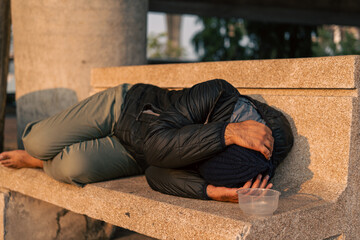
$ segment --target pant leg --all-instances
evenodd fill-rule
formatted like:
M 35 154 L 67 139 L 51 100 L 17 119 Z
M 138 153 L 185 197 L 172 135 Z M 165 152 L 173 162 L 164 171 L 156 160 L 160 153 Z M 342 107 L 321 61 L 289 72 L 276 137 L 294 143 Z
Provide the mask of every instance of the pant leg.
M 114 136 L 108 136 L 103 138 L 80 142 L 66 147 L 57 155 L 52 160 L 44 161 L 44 171 L 49 175 L 55 179 L 64 182 L 82 186 L 83 184 L 107 180 L 128 176 L 138 175 L 143 173 L 143 171 L 133 158 L 120 143 L 118 139 Z
M 115 123 L 120 116 L 120 112 L 124 97 L 129 86 L 128 84 L 124 84 L 96 94 L 53 116 L 46 119 L 28 124 L 23 134 L 23 139 L 25 150 L 32 156 L 42 160 L 49 160 L 53 158 L 63 151 L 64 147 L 84 141 L 105 137 L 113 134 Z
M 113 134 L 115 123 L 119 117 L 122 104 L 126 93 L 130 85 L 124 84 L 94 95 L 59 113 L 49 118 L 28 124 L 23 135 L 23 139 L 25 150 L 31 155 L 39 159 L 44 160 L 44 169 L 47 174 L 60 181 L 79 185 L 86 183 L 94 182 L 127 176 L 141 174 L 142 170 L 133 158 L 128 153 Z

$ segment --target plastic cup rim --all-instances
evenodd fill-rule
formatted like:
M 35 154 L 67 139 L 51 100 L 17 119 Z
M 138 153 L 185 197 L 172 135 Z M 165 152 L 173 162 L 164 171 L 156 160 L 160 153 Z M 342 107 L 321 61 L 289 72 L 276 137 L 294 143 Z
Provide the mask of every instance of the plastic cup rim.
M 257 188 L 242 188 L 240 189 L 239 189 L 236 191 L 238 195 L 242 191 L 247 191 L 256 190 L 256 191 L 260 190 L 261 191 L 265 191 L 265 190 L 279 195 L 278 196 L 282 195 L 281 194 L 281 192 L 273 189 Z

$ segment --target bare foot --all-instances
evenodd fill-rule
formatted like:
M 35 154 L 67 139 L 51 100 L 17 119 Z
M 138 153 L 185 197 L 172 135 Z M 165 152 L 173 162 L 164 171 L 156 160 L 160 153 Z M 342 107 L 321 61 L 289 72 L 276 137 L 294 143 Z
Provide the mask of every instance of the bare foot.
M 42 168 L 44 163 L 40 160 L 29 155 L 26 151 L 22 150 L 13 150 L 15 151 L 2 152 L 0 155 L 0 164 L 3 166 L 13 168 Z

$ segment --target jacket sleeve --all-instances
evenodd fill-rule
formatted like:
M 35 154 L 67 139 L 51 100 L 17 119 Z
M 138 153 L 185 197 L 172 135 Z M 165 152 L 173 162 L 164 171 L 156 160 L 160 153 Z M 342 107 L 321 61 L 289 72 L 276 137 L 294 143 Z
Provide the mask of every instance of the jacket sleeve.
M 222 151 L 225 147 L 224 134 L 227 123 L 223 122 L 207 122 L 217 103 L 221 104 L 224 99 L 228 99 L 239 94 L 233 86 L 225 81 L 217 79 L 198 84 L 189 89 L 184 90 L 183 94 L 174 105 L 170 106 L 168 110 L 160 114 L 157 120 L 152 123 L 145 139 L 144 146 L 146 161 L 151 165 L 166 168 L 180 168 L 206 159 L 213 155 Z
M 150 166 L 145 173 L 147 181 L 150 186 L 153 190 L 158 191 L 165 194 L 183 197 L 207 200 L 211 199 L 207 196 L 206 189 L 208 184 L 201 177 L 198 172 L 194 170 L 186 169 L 169 169 L 161 168 Z

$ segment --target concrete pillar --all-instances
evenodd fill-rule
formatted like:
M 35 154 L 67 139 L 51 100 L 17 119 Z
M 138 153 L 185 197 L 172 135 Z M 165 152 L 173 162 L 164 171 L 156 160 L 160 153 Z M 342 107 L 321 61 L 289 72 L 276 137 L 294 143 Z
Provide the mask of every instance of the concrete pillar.
M 3 151 L 4 143 L 4 129 L 5 119 L 6 97 L 7 82 L 8 72 L 9 55 L 10 39 L 10 28 L 11 24 L 10 11 L 10 0 L 2 0 L 0 3 L 0 151 Z
M 95 67 L 103 67 L 142 64 L 146 64 L 146 27 L 148 4 L 148 0 L 78 0 L 74 1 L 46 0 L 12 0 L 12 15 L 13 23 L 16 90 L 18 125 L 18 138 L 28 122 L 44 118 L 54 114 L 88 96 L 90 89 L 90 70 Z M 22 146 L 21 141 L 18 146 Z

